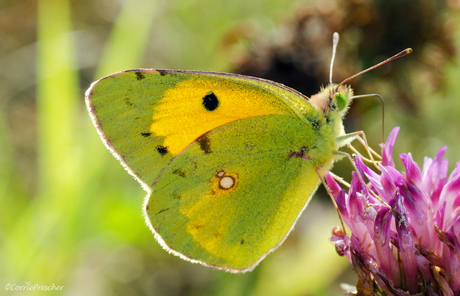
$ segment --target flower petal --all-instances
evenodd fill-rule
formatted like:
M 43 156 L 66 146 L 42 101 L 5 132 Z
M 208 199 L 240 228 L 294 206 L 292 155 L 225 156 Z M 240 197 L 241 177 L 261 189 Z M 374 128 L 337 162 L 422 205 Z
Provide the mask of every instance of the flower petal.
M 392 157 L 392 153 L 396 139 L 400 129 L 400 127 L 395 127 L 391 132 L 386 142 L 383 146 L 382 157 L 382 165 L 386 166 L 390 166 L 394 167 L 394 163 Z
M 447 172 L 448 168 L 448 159 L 444 160 L 442 159 L 446 151 L 447 147 L 442 147 L 438 152 L 436 156 L 433 160 L 429 158 L 425 157 L 424 161 L 424 165 L 422 170 L 423 190 L 429 194 L 434 205 L 437 206 L 441 192 L 443 188 L 446 183 Z
M 456 176 L 450 179 L 450 180 L 442 189 L 439 200 L 440 203 L 446 203 L 446 208 L 445 219 L 451 215 L 453 210 L 455 209 L 454 204 L 458 195 L 460 191 L 460 174 Z
M 422 175 L 420 169 L 420 168 L 417 163 L 415 163 L 412 157 L 411 153 L 406 154 L 404 153 L 399 155 L 405 167 L 406 171 L 406 177 L 407 181 L 413 184 L 418 187 L 421 187 L 422 183 Z
M 415 255 L 415 247 L 413 241 L 412 235 L 406 210 L 403 204 L 405 199 L 400 195 L 398 190 L 396 193 L 396 201 L 395 206 L 393 209 L 393 215 L 395 219 L 398 236 L 399 248 L 401 255 L 407 287 L 410 293 L 413 294 L 417 293 L 418 289 L 418 280 L 417 265 Z
M 391 222 L 393 221 L 391 211 L 386 207 L 382 207 L 377 215 L 375 220 L 374 233 L 374 241 L 376 250 L 376 254 L 382 270 L 386 274 L 388 279 L 398 286 L 400 285 L 399 270 L 399 265 L 394 255 L 389 243 L 390 241 L 390 232 Z

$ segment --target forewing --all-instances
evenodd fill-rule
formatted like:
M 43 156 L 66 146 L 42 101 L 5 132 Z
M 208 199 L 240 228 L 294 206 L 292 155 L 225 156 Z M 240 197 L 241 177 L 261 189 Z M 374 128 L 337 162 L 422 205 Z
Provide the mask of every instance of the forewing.
M 281 85 L 258 79 L 237 75 L 202 72 L 140 69 L 116 73 L 95 82 L 86 93 L 86 103 L 94 124 L 105 144 L 130 172 L 148 189 L 162 170 L 171 160 L 200 136 L 218 127 L 240 119 L 271 114 L 289 114 L 295 117 L 299 109 L 299 104 L 306 108 L 313 108 L 303 98 Z

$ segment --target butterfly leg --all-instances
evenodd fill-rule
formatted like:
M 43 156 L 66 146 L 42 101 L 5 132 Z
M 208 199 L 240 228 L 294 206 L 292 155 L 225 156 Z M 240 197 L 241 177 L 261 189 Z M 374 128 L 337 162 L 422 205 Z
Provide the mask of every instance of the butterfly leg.
M 321 175 L 319 171 L 320 169 L 318 166 L 315 170 L 322 183 L 331 199 L 335 208 L 337 212 L 345 235 L 346 235 L 346 232 L 343 220 L 341 216 L 340 211 L 335 200 L 331 191 L 324 179 Z M 342 180 L 342 181 L 346 183 L 346 182 Z
M 357 132 L 349 133 L 337 138 L 337 141 L 342 144 L 341 146 L 347 145 L 347 147 L 355 153 L 361 155 L 361 156 L 365 162 L 371 163 L 379 170 L 378 164 L 380 163 L 381 156 L 371 148 L 368 144 L 367 139 L 363 131 L 355 131 Z M 369 158 L 365 157 L 359 153 L 359 151 L 354 147 L 350 144 L 355 140 L 358 140 L 363 146 L 367 152 Z M 374 159 L 375 156 L 378 160 Z
M 355 135 L 357 140 L 363 145 L 368 152 L 370 156 L 371 157 L 372 157 L 371 154 L 375 156 L 379 159 L 381 159 L 382 158 L 380 154 L 379 154 L 371 148 L 368 144 L 367 139 L 364 132 L 362 131 L 357 131 L 346 135 Z
M 352 158 L 352 156 L 348 153 L 341 151 L 335 151 L 336 155 L 338 155 L 342 157 L 347 157 L 350 161 L 354 169 L 357 173 L 358 177 L 360 181 L 366 188 L 371 195 L 372 195 L 384 205 L 389 208 L 391 209 L 391 207 L 384 201 L 373 191 L 369 188 L 366 182 L 364 182 L 363 178 L 355 163 Z
M 350 188 L 351 185 L 342 178 L 335 174 L 329 171 L 329 173 L 337 182 L 342 184 L 348 188 Z

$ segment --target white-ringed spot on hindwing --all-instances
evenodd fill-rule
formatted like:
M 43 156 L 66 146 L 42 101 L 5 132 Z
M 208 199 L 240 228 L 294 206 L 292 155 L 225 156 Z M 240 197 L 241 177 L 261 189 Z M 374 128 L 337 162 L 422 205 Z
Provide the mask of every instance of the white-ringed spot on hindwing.
M 221 170 L 222 171 L 217 172 L 216 177 L 219 178 L 219 188 L 224 190 L 228 190 L 232 188 L 235 184 L 235 180 L 234 177 L 226 175 L 225 171 Z
M 235 180 L 230 176 L 225 176 L 219 180 L 219 186 L 221 189 L 228 190 L 234 186 L 235 184 Z
M 236 188 L 238 184 L 238 176 L 239 175 L 234 172 L 228 172 L 224 170 L 221 169 L 217 171 L 212 179 L 212 189 L 211 193 L 214 195 L 221 195 L 226 194 L 236 189 Z

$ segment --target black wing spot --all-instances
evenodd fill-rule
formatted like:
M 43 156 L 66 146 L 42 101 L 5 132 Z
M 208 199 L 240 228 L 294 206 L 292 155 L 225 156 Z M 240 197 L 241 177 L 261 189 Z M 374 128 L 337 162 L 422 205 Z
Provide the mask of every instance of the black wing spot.
M 203 135 L 197 139 L 198 144 L 200 145 L 200 149 L 204 151 L 205 154 L 213 153 L 212 152 L 210 145 L 210 140 L 207 135 L 208 134 L 205 134 Z
M 159 145 L 155 147 L 157 148 L 156 149 L 159 154 L 161 154 L 161 156 L 163 156 L 168 153 L 168 151 L 167 147 Z
M 155 214 L 160 214 L 161 213 L 169 210 L 169 208 L 166 208 L 161 210 L 157 213 Z
M 137 80 L 141 80 L 145 78 L 145 76 L 142 72 L 138 71 L 135 72 Z
M 213 111 L 218 108 L 219 104 L 219 101 L 216 95 L 211 91 L 211 92 L 205 95 L 202 99 L 202 104 L 207 111 Z
M 162 70 L 157 70 L 157 71 L 161 76 L 165 76 L 170 73 L 166 72 L 168 71 Z
M 240 243 L 242 246 L 245 242 L 245 240 L 243 238 Z
M 186 177 L 186 176 L 185 172 L 181 171 L 183 170 L 177 169 L 173 171 L 173 174 L 175 174 L 181 177 Z
M 173 200 L 174 199 L 180 200 L 181 198 L 181 196 L 175 191 L 173 191 L 172 196 Z
M 308 152 L 309 151 L 309 147 L 305 146 L 301 146 L 299 150 L 300 151 L 291 151 L 288 153 L 288 157 L 290 158 L 292 157 L 301 158 L 305 160 L 310 160 L 312 159 Z
M 129 97 L 125 97 L 125 101 L 126 105 L 130 106 L 131 108 L 133 105 L 133 103 L 131 102 Z
M 148 137 L 151 136 L 152 133 L 150 132 L 143 132 L 140 134 L 144 137 Z

